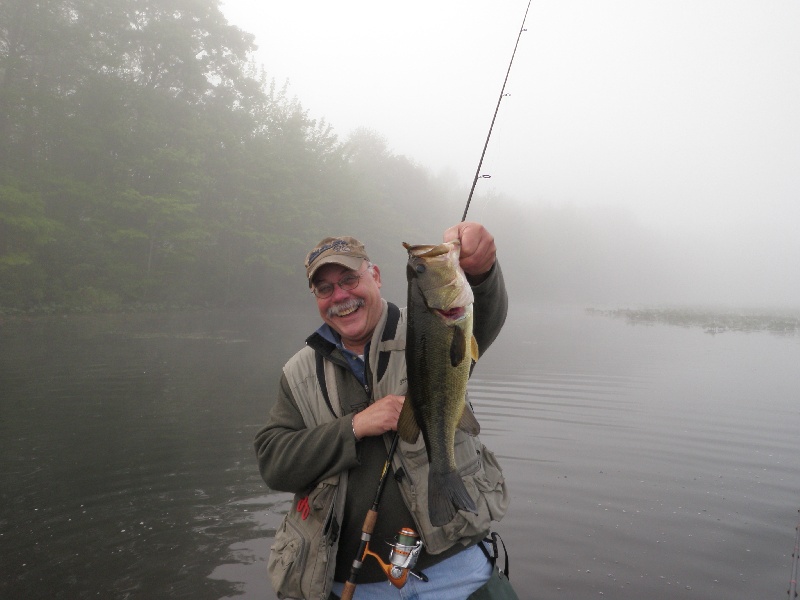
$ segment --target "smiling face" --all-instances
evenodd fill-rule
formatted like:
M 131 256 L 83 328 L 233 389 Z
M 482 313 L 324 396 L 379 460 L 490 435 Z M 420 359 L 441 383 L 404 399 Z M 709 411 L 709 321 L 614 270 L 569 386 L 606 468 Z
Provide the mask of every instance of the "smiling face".
M 358 354 L 363 354 L 364 347 L 370 340 L 382 312 L 380 270 L 374 265 L 371 273 L 365 261 L 357 272 L 337 264 L 328 264 L 321 267 L 315 273 L 313 282 L 315 286 L 325 283 L 333 284 L 333 294 L 327 298 L 316 298 L 318 309 L 323 320 L 340 335 L 346 348 Z M 361 277 L 359 283 L 354 289 L 344 290 L 337 284 L 345 275 L 354 272 L 360 273 Z

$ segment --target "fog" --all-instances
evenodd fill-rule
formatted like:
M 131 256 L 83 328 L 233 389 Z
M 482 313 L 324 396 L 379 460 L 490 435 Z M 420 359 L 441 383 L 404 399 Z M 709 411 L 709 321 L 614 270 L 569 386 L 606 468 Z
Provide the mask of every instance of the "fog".
M 645 0 L 532 0 L 481 173 L 492 177 L 480 180 L 469 218 L 485 222 L 495 234 L 513 283 L 526 290 L 550 284 L 547 280 L 525 285 L 525 263 L 553 259 L 549 273 L 561 283 L 561 301 L 797 306 L 800 302 L 800 242 L 798 238 L 800 175 L 800 4 L 793 0 L 714 0 L 657 2 Z M 312 116 L 326 119 L 343 139 L 357 127 L 367 127 L 385 136 L 392 151 L 470 188 L 525 11 L 527 2 L 456 1 L 381 3 L 363 0 L 262 3 L 255 0 L 223 0 L 222 8 L 229 21 L 254 34 L 259 48 L 254 58 L 278 84 L 285 82 Z M 593 290 L 581 297 L 577 289 Z

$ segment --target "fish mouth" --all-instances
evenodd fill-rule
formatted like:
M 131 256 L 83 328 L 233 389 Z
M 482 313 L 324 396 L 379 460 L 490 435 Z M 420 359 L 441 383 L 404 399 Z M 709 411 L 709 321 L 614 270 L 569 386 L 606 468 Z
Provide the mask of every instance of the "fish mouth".
M 427 259 L 447 255 L 453 247 L 458 247 L 460 250 L 460 240 L 453 240 L 453 241 L 435 245 L 413 245 L 403 242 L 403 244 L 410 256 Z
M 435 312 L 439 314 L 444 320 L 449 322 L 456 321 L 463 319 L 466 315 L 466 307 L 454 307 L 446 310 L 439 309 L 435 309 Z
M 361 299 L 351 299 L 341 303 L 330 307 L 327 312 L 329 318 L 333 318 L 337 317 L 341 318 L 346 317 L 356 312 L 366 303 Z

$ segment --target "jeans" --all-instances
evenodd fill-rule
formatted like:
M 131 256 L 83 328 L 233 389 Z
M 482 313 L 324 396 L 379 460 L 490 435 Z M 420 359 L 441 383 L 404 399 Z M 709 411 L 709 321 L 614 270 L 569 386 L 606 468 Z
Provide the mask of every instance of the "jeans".
M 424 582 L 409 574 L 407 581 L 403 588 L 397 589 L 387 581 L 356 586 L 354 600 L 383 600 L 387 599 L 408 600 L 463 600 L 488 581 L 493 569 L 491 564 L 478 546 L 473 546 L 423 571 L 430 581 Z M 345 584 L 334 582 L 333 592 L 340 597 Z

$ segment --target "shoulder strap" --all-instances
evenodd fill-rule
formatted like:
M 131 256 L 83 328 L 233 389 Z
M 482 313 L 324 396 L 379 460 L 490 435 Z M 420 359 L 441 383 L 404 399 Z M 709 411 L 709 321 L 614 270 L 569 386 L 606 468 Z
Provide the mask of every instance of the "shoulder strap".
M 387 341 L 392 339 L 396 336 L 397 327 L 400 317 L 400 309 L 394 304 L 388 301 L 388 311 L 386 324 L 382 336 L 381 341 Z M 379 382 L 385 373 L 388 366 L 391 353 L 389 350 L 383 350 L 379 353 L 377 369 L 377 378 Z
M 509 557 L 504 543 L 501 537 L 496 532 L 492 532 L 489 537 L 485 538 L 478 544 L 486 557 L 494 567 L 499 556 L 499 550 L 497 542 L 499 540 L 503 547 L 505 558 L 505 563 L 503 572 L 506 577 L 510 579 L 509 574 Z M 491 553 L 487 550 L 486 545 L 490 545 L 492 549 Z
M 321 353 L 317 351 L 315 352 L 316 362 L 316 368 L 317 380 L 319 384 L 322 395 L 328 408 L 333 416 L 337 417 L 330 400 L 325 374 L 324 359 Z

